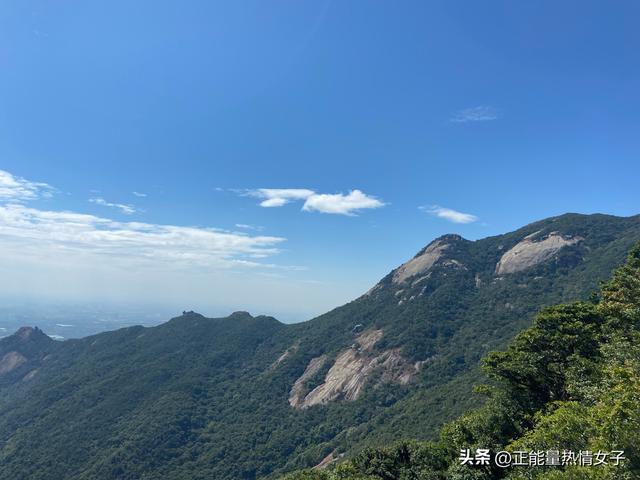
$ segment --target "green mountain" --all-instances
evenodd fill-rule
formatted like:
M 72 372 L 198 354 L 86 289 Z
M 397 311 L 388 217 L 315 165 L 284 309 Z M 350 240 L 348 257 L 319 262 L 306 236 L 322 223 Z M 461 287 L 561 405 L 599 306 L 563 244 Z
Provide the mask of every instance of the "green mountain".
M 484 360 L 484 368 L 492 383 L 482 389 L 488 399 L 482 406 L 467 413 L 443 428 L 438 441 L 426 442 L 404 441 L 390 447 L 368 449 L 348 461 L 324 470 L 307 470 L 287 475 L 286 480 L 499 480 L 631 480 L 640 478 L 640 242 L 630 253 L 628 260 L 590 301 L 547 307 L 536 316 L 533 326 L 520 333 L 504 351 L 490 353 Z
M 66 342 L 42 341 L 18 351 L 16 335 L 0 340 L 0 355 L 20 354 L 27 360 L 0 373 L 0 479 L 243 479 L 274 478 L 288 471 L 331 462 L 343 455 L 352 456 L 368 446 L 384 445 L 403 438 L 434 439 L 443 424 L 484 400 L 472 388 L 483 381 L 478 361 L 490 351 L 503 348 L 520 332 L 530 326 L 535 311 L 544 306 L 587 298 L 623 261 L 627 252 L 640 238 L 640 216 L 626 218 L 569 214 L 534 223 L 512 233 L 471 242 L 453 234 L 438 238 L 356 300 L 307 322 L 287 326 L 272 318 L 237 312 L 226 318 L 212 320 L 190 311 L 154 328 L 133 327 Z
M 10 391 L 8 387 L 23 379 L 28 380 L 36 374 L 44 358 L 59 345 L 38 328 L 22 327 L 15 334 L 0 341 L 0 394 L 4 394 Z

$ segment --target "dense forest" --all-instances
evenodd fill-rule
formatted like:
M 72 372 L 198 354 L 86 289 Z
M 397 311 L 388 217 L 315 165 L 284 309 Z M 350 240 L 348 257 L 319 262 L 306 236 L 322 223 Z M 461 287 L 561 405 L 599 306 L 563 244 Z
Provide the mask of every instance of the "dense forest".
M 629 253 L 628 261 L 589 300 L 548 307 L 538 313 L 532 326 L 518 335 L 505 350 L 489 353 L 482 362 L 489 381 L 477 390 L 488 398 L 484 404 L 443 427 L 438 440 L 431 442 L 401 442 L 387 448 L 369 449 L 333 468 L 298 472 L 284 478 L 288 480 L 457 480 L 505 479 L 519 480 L 594 479 L 629 480 L 640 477 L 640 244 Z M 496 458 L 497 452 L 508 452 L 511 462 L 506 468 Z M 489 450 L 489 461 L 478 459 L 485 449 Z

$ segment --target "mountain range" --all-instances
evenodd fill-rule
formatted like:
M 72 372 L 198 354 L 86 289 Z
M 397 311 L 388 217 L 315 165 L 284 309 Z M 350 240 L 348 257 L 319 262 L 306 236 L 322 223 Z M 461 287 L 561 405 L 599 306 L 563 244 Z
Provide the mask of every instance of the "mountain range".
M 299 468 L 327 465 L 371 447 L 406 438 L 428 440 L 436 437 L 441 426 L 484 400 L 472 388 L 485 380 L 479 369 L 479 360 L 492 350 L 501 349 L 531 324 L 534 313 L 546 305 L 587 299 L 624 259 L 628 251 L 640 238 L 640 217 L 567 214 L 530 224 L 512 233 L 471 241 L 454 234 L 437 238 L 355 300 L 309 321 L 287 325 L 271 317 L 236 312 L 225 318 L 211 319 L 191 311 L 153 328 L 133 327 L 62 342 L 52 340 L 36 327 L 25 327 L 0 342 L 0 478 L 39 480 L 58 479 L 270 479 Z

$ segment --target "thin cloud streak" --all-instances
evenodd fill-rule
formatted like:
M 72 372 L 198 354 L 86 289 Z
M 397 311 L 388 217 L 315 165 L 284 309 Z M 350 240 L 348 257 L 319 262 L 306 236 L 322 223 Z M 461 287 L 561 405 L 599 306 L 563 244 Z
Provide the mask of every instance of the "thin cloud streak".
M 240 223 L 235 223 L 235 227 L 243 230 L 260 231 L 264 231 L 264 226 L 246 224 Z
M 102 206 L 113 208 L 121 210 L 123 214 L 130 215 L 136 213 L 138 210 L 132 205 L 107 202 L 104 198 L 100 197 L 89 198 L 89 202 Z
M 467 224 L 475 222 L 479 219 L 477 216 L 467 213 L 460 212 L 452 209 L 435 205 L 430 206 L 423 206 L 419 208 L 429 214 L 449 221 L 453 223 L 463 224 Z
M 500 116 L 499 112 L 494 108 L 490 106 L 478 106 L 470 108 L 464 109 L 457 112 L 448 120 L 453 123 L 458 123 L 481 122 L 490 121 L 498 119 Z
M 52 256 L 65 252 L 94 258 L 98 256 L 127 265 L 131 262 L 144 263 L 158 267 L 179 267 L 192 266 L 214 268 L 227 268 L 235 266 L 259 267 L 264 265 L 251 259 L 263 258 L 275 255 L 281 251 L 276 246 L 286 240 L 282 237 L 266 236 L 254 236 L 208 228 L 203 228 L 153 224 L 138 222 L 119 222 L 96 216 L 71 212 L 47 211 L 31 208 L 18 204 L 0 205 L 0 245 L 3 250 L 25 255 Z

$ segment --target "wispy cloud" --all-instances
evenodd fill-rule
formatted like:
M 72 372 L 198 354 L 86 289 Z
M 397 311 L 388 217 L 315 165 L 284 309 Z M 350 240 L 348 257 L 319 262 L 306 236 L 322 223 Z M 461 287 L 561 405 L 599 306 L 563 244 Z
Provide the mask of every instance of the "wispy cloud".
M 29 181 L 23 178 L 13 175 L 5 170 L 0 170 L 0 199 L 16 201 L 33 200 L 40 198 L 46 198 L 51 197 L 55 189 L 51 186 L 45 183 Z
M 500 112 L 492 106 L 477 106 L 470 108 L 464 109 L 457 112 L 450 118 L 450 122 L 454 123 L 458 123 L 479 122 L 497 120 L 500 116 Z
M 235 223 L 235 227 L 243 230 L 260 231 L 264 230 L 263 226 L 254 225 L 239 223 Z
M 479 218 L 477 216 L 467 213 L 460 212 L 452 209 L 443 207 L 436 205 L 432 205 L 430 206 L 426 206 L 418 207 L 422 210 L 430 214 L 435 216 L 449 221 L 454 223 L 465 224 L 476 222 Z
M 145 193 L 140 192 L 136 191 L 132 191 L 133 195 L 137 197 L 146 197 L 149 196 Z
M 253 259 L 271 256 L 279 252 L 277 245 L 286 239 L 280 237 L 266 236 L 254 236 L 209 228 L 190 227 L 132 222 L 120 222 L 92 215 L 63 211 L 48 211 L 31 208 L 21 204 L 0 205 L 0 245 L 4 251 L 19 250 L 25 255 L 43 256 L 74 253 L 86 257 L 109 257 L 111 261 L 123 261 L 124 265 L 134 261 L 147 262 L 155 268 L 166 266 L 230 267 L 235 266 L 262 266 Z
M 135 213 L 138 211 L 133 205 L 127 204 L 123 204 L 107 202 L 104 198 L 100 197 L 89 198 L 89 202 L 102 206 L 119 209 L 125 214 L 130 215 Z
M 304 201 L 302 210 L 307 211 L 313 211 L 331 214 L 338 214 L 352 216 L 361 210 L 384 207 L 385 203 L 375 197 L 368 195 L 357 189 L 353 190 L 346 194 L 341 193 L 331 194 L 321 194 L 309 189 L 274 189 L 262 188 L 260 189 L 244 191 L 240 194 L 251 196 L 262 199 L 259 206 L 266 207 L 280 207 L 285 205 L 294 201 Z

